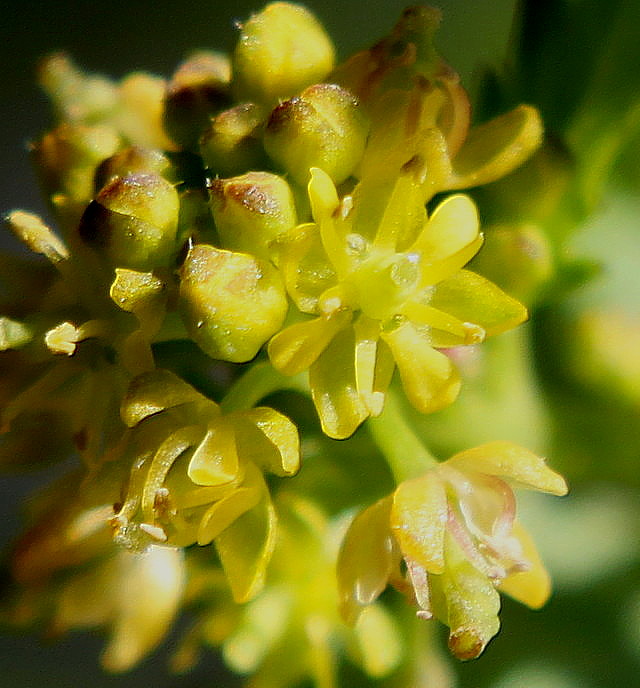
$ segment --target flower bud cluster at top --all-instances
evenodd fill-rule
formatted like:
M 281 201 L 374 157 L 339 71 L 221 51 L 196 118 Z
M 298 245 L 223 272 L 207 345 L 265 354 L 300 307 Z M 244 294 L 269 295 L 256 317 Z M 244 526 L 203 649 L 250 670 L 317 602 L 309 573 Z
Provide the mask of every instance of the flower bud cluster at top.
M 54 104 L 58 125 L 32 145 L 32 155 L 59 228 L 57 235 L 33 214 L 15 210 L 7 219 L 14 234 L 49 264 L 2 256 L 0 340 L 3 391 L 0 400 L 3 455 L 18 454 L 23 465 L 79 453 L 85 465 L 60 507 L 53 498 L 17 551 L 14 570 L 20 582 L 42 581 L 101 555 L 95 585 L 127 575 L 153 579 L 153 568 L 129 562 L 127 549 L 158 558 L 171 573 L 171 595 L 154 582 L 163 603 L 142 597 L 146 609 L 122 593 L 96 621 L 114 625 L 105 663 L 113 669 L 128 668 L 157 643 L 180 603 L 186 572 L 184 558 L 157 553 L 214 542 L 235 601 L 252 600 L 264 585 L 268 560 L 278 556 L 277 514 L 264 473 L 292 477 L 300 467 L 299 427 L 277 409 L 253 406 L 271 392 L 287 388 L 310 393 L 326 436 L 346 440 L 368 417 L 384 417 L 395 368 L 409 403 L 426 414 L 455 402 L 462 380 L 447 350 L 477 344 L 526 320 L 526 308 L 485 278 L 464 268 L 483 245 L 479 216 L 472 198 L 457 191 L 491 182 L 519 166 L 539 145 L 543 131 L 536 109 L 525 105 L 471 129 L 469 100 L 456 75 L 432 47 L 440 13 L 424 6 L 407 10 L 389 37 L 336 66 L 333 45 L 318 21 L 302 6 L 277 1 L 243 23 L 233 56 L 202 51 L 189 56 L 169 81 L 138 72 L 117 83 L 81 72 L 62 54 L 45 60 L 39 77 Z M 464 454 L 436 469 L 425 459 L 423 482 L 406 482 L 396 457 L 387 457 L 400 484 L 395 493 L 356 518 L 340 555 L 339 582 L 344 616 L 353 622 L 356 606 L 371 603 L 389 581 L 418 601 L 423 616 L 435 614 L 452 628 L 452 650 L 464 659 L 478 654 L 497 629 L 496 584 L 536 607 L 548 588 L 537 556 L 514 529 L 513 495 L 501 478 L 560 494 L 565 485 L 535 456 L 499 443 L 478 455 L 484 471 Z M 247 368 L 218 403 L 158 362 L 161 343 L 191 342 L 212 359 Z M 294 500 L 282 510 L 290 515 L 289 532 L 297 518 L 318 541 L 329 536 L 317 506 Z M 61 593 L 57 621 L 60 628 L 90 623 L 73 605 L 81 585 L 73 575 Z M 263 594 L 316 641 L 331 644 L 329 632 L 309 632 L 304 604 L 284 603 L 272 589 Z M 244 672 L 251 664 L 234 643 L 246 618 L 229 637 L 231 664 Z M 378 550 L 387 552 L 373 579 L 360 580 Z M 392 623 L 379 611 L 371 611 L 363 628 Z M 450 591 L 458 584 L 468 591 L 472 613 Z M 508 577 L 516 572 L 533 592 L 520 594 Z M 327 572 L 326 550 L 317 546 L 318 569 Z M 34 427 L 48 428 L 37 448 L 32 437 Z M 400 558 L 405 560 L 408 575 L 401 585 Z M 280 566 L 280 586 L 287 583 L 286 566 Z

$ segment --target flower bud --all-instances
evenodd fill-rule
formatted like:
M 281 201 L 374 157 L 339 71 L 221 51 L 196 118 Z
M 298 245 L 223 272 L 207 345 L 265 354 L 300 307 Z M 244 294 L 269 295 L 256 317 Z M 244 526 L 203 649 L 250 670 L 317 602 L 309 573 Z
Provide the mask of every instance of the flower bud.
M 190 336 L 203 351 L 214 358 L 236 362 L 244 362 L 252 359 L 261 347 L 281 326 L 287 311 L 287 300 L 283 285 L 275 268 L 266 262 L 243 253 L 233 253 L 200 243 L 190 249 L 180 271 L 180 306 L 182 318 Z
M 122 177 L 116 177 L 104 187 L 87 208 L 81 220 L 79 230 L 82 240 L 104 253 L 112 265 L 143 271 L 149 271 L 156 267 L 168 264 L 175 251 L 179 209 L 179 199 L 175 188 L 167 181 L 156 174 L 133 174 Z
M 117 106 L 118 94 L 116 86 L 107 78 L 94 74 L 86 74 L 76 66 L 68 56 L 63 53 L 56 53 L 44 59 L 39 66 L 38 74 L 40 84 L 51 100 L 59 119 L 77 123 L 97 120 L 111 114 Z
M 214 180 L 210 186 L 210 195 L 212 211 L 220 239 L 225 248 L 250 253 L 268 260 L 273 252 L 274 242 L 283 237 L 295 227 L 297 220 L 293 196 L 290 187 L 282 177 L 266 172 L 250 172 L 244 175 L 228 179 Z
M 103 125 L 90 126 L 64 123 L 46 135 L 32 146 L 32 154 L 44 187 L 56 205 L 60 202 L 86 202 L 93 197 L 93 183 L 95 167 L 102 161 L 115 153 L 119 146 L 120 140 L 115 130 L 109 126 Z
M 155 148 L 163 150 L 175 150 L 175 146 L 165 132 L 163 125 L 164 104 L 166 87 L 165 79 L 142 72 L 134 72 L 124 77 L 119 86 L 119 107 L 112 119 L 122 136 L 130 143 L 149 148 Z
M 228 58 L 222 54 L 210 52 L 198 52 L 193 55 L 177 70 L 167 88 L 165 99 L 164 124 L 166 131 L 174 141 L 185 148 L 196 149 L 199 137 L 207 126 L 212 115 L 226 106 L 230 76 L 230 66 Z
M 138 146 L 132 146 L 119 151 L 102 162 L 95 171 L 95 188 L 97 192 L 116 177 L 122 177 L 142 173 L 161 175 L 169 166 L 169 161 L 165 155 L 159 151 Z
M 264 142 L 265 148 L 272 159 L 286 170 L 298 184 L 303 185 L 309 181 L 309 168 L 314 167 L 322 168 L 338 185 L 353 173 L 363 154 L 368 132 L 368 121 L 360 110 L 358 101 L 351 93 L 336 85 L 318 84 L 308 88 L 300 95 L 282 103 L 273 110 L 267 124 Z
M 254 15 L 243 25 L 233 58 L 234 84 L 240 99 L 273 105 L 280 99 L 291 97 L 309 85 L 320 82 L 331 72 L 334 62 L 334 48 L 324 29 L 312 14 L 302 6 L 284 2 L 275 2 L 266 6 L 262 12 Z
M 200 139 L 200 152 L 205 165 L 213 174 L 221 176 L 233 176 L 251 169 L 259 169 L 263 167 L 264 153 L 261 139 L 262 133 L 263 111 L 256 104 L 246 103 L 232 108 L 221 113 L 211 120 L 211 124 Z

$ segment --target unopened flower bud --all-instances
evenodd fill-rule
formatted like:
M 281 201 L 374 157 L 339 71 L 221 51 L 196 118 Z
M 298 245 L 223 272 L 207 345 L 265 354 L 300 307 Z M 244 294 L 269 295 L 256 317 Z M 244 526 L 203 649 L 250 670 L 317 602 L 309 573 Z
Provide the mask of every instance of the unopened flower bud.
M 176 146 L 167 135 L 164 129 L 163 123 L 166 83 L 164 79 L 144 72 L 134 72 L 124 77 L 119 86 L 119 108 L 112 118 L 123 137 L 130 143 L 149 148 L 155 148 L 163 150 L 175 150 Z
M 254 15 L 243 25 L 233 58 L 234 85 L 240 98 L 261 103 L 273 105 L 280 99 L 291 97 L 309 85 L 323 81 L 334 66 L 334 48 L 323 27 L 307 9 L 299 5 L 283 2 L 275 2 L 266 6 L 262 12 Z
M 56 204 L 64 199 L 68 202 L 87 202 L 93 195 L 94 170 L 99 163 L 115 153 L 121 143 L 119 137 L 112 127 L 104 125 L 93 126 L 69 124 L 65 123 L 48 133 L 39 141 L 32 146 L 32 154 L 44 187 Z
M 55 53 L 44 59 L 39 66 L 38 74 L 40 84 L 51 100 L 59 119 L 77 123 L 95 121 L 112 113 L 117 106 L 118 96 L 117 87 L 108 78 L 94 74 L 84 74 L 65 53 Z
M 149 149 L 138 146 L 131 146 L 116 153 L 102 162 L 95 171 L 95 188 L 97 192 L 116 177 L 122 177 L 140 173 L 162 175 L 167 169 L 170 163 L 166 156 L 158 150 Z
M 134 174 L 115 178 L 105 186 L 87 208 L 82 218 L 79 229 L 80 235 L 85 242 L 102 251 L 112 265 L 143 271 L 151 270 L 156 267 L 168 264 L 176 249 L 176 237 L 179 209 L 179 199 L 175 188 L 158 174 Z
M 213 174 L 221 176 L 233 176 L 251 169 L 259 169 L 263 167 L 264 153 L 262 143 L 263 110 L 255 104 L 247 103 L 232 108 L 221 113 L 211 120 L 211 124 L 200 139 L 200 152 L 205 165 Z
M 174 141 L 185 148 L 196 149 L 198 140 L 208 125 L 211 117 L 226 106 L 230 79 L 230 64 L 228 58 L 222 54 L 210 52 L 198 52 L 193 55 L 177 70 L 167 88 L 165 99 L 164 124 L 166 131 Z
M 310 167 L 321 167 L 338 185 L 351 175 L 362 157 L 368 133 L 368 122 L 359 107 L 357 99 L 349 92 L 339 86 L 328 84 L 318 84 L 305 89 L 302 94 L 278 105 L 271 114 L 265 132 L 264 146 L 271 158 L 288 172 L 297 183 L 303 185 L 308 182 Z
M 220 239 L 225 248 L 250 253 L 269 260 L 273 252 L 274 242 L 283 237 L 293 229 L 297 222 L 294 200 L 290 187 L 283 178 L 268 172 L 250 172 L 244 175 L 227 179 L 214 180 L 210 187 L 211 207 Z
M 266 262 L 245 254 L 225 251 L 203 243 L 190 248 L 180 272 L 180 306 L 182 318 L 190 336 L 203 351 L 214 358 L 236 362 L 244 362 L 252 359 L 261 347 L 281 326 L 287 311 L 287 298 L 281 281 L 276 269 Z

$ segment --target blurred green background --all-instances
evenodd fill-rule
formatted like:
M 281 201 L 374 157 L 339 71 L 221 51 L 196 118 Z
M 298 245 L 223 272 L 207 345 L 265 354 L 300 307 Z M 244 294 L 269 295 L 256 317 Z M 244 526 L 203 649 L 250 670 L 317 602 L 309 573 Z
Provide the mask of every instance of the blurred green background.
M 461 688 L 600 688 L 639 685 L 640 667 L 640 269 L 640 85 L 637 28 L 640 24 L 640 2 L 581 0 L 563 3 L 540 0 L 536 15 L 529 15 L 528 43 L 521 45 L 520 79 L 510 79 L 494 101 L 525 100 L 540 106 L 552 136 L 570 136 L 578 151 L 581 191 L 568 192 L 568 198 L 589 201 L 565 213 L 581 220 L 575 233 L 558 226 L 553 250 L 568 265 L 551 298 L 541 299 L 528 331 L 537 383 L 533 393 L 540 414 L 523 433 L 542 433 L 551 464 L 565 473 L 573 492 L 564 500 L 523 499 L 523 514 L 554 577 L 556 593 L 544 610 L 534 613 L 507 600 L 504 604 L 503 629 L 479 661 L 453 667 Z M 63 48 L 84 68 L 117 77 L 136 69 L 169 76 L 187 52 L 197 47 L 231 49 L 235 35 L 233 23 L 259 7 L 255 0 L 215 1 L 96 3 L 68 0 L 60 3 L 27 1 L 3 6 L 4 30 L 0 48 L 3 70 L 0 115 L 2 145 L 0 207 L 3 213 L 17 206 L 46 214 L 26 152 L 26 143 L 48 125 L 48 107 L 34 82 L 38 57 Z M 98 666 L 101 638 L 82 634 L 43 646 L 39 640 L 3 632 L 0 638 L 0 683 L 18 688 L 91 686 L 120 688 L 152 685 L 158 688 L 227 685 L 226 675 L 211 654 L 189 677 L 171 677 L 165 670 L 166 646 L 129 675 L 115 677 L 102 674 Z M 516 4 L 513 0 L 452 0 L 436 3 L 445 13 L 437 45 L 474 95 L 489 67 L 503 71 Z M 306 1 L 324 23 L 343 57 L 377 40 L 389 30 L 406 4 L 398 0 L 326 2 Z M 18 527 L 19 503 L 26 491 L 49 475 L 0 477 L 3 544 Z M 571 273 L 574 257 L 595 268 Z M 473 426 L 465 430 L 471 439 L 483 429 Z M 483 97 L 483 109 L 492 110 L 491 95 Z

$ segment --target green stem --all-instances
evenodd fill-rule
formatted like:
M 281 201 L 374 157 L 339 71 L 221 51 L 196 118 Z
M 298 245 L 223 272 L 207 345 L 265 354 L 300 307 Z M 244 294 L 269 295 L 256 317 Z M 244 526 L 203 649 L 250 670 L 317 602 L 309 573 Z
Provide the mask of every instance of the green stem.
M 255 364 L 234 383 L 220 404 L 221 408 L 226 412 L 252 408 L 262 399 L 270 394 L 285 389 L 297 391 L 308 394 L 308 386 L 304 375 L 285 376 L 279 372 L 268 362 L 261 362 Z
M 403 411 L 401 402 L 395 390 L 390 389 L 386 397 L 384 411 L 379 417 L 370 419 L 367 425 L 373 438 L 385 457 L 388 463 L 397 484 L 409 479 L 418 477 L 437 464 L 437 460 L 424 445 L 422 441 L 415 433 Z

